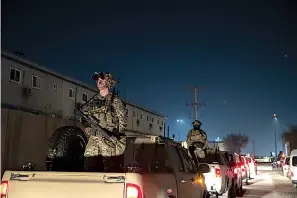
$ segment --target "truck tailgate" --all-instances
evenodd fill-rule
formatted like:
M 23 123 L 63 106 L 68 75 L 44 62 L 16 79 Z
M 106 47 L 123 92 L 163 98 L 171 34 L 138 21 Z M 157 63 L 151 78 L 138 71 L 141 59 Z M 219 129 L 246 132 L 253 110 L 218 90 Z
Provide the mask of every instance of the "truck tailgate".
M 6 171 L 3 177 L 2 181 L 8 181 L 8 189 L 7 193 L 9 198 L 71 198 L 94 197 L 101 197 L 124 198 L 125 189 L 125 173 L 90 173 L 82 172 L 84 173 L 62 172 L 34 172 L 12 171 Z

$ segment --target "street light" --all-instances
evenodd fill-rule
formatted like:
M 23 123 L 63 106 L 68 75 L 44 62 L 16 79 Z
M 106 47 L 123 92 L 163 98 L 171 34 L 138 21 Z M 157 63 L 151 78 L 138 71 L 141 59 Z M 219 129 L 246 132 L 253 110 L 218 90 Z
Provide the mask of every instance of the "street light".
M 177 118 L 177 123 L 184 123 L 184 120 L 178 119 Z
M 274 124 L 275 128 L 274 126 L 275 138 L 275 161 L 277 161 L 277 129 L 276 125 L 277 119 L 276 114 L 273 114 L 274 122 Z
M 177 123 L 180 124 L 184 124 L 184 120 L 180 119 L 177 119 Z M 180 130 L 178 130 L 178 138 L 180 142 Z

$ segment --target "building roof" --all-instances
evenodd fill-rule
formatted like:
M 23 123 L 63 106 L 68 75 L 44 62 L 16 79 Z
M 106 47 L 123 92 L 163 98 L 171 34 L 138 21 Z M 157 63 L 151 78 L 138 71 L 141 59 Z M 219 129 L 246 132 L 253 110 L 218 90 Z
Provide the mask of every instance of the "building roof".
M 73 84 L 79 87 L 81 87 L 91 91 L 96 92 L 98 91 L 96 87 L 82 82 L 74 79 L 68 76 L 63 75 L 57 72 L 46 67 L 33 62 L 28 60 L 25 58 L 9 52 L 4 50 L 1 50 L 1 56 L 9 60 L 13 61 L 30 68 L 41 72 L 46 73 L 55 77 Z M 164 118 L 167 119 L 167 116 L 161 114 L 154 111 L 152 111 L 142 107 L 140 107 L 130 102 L 123 100 L 123 102 L 133 107 L 135 107 L 142 110 L 147 112 Z

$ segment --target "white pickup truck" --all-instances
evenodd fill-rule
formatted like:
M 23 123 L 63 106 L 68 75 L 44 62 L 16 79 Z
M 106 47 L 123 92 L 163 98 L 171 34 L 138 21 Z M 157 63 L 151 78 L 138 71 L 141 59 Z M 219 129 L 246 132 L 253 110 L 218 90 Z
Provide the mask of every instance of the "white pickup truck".
M 207 183 L 207 188 L 210 193 L 215 195 L 217 197 L 221 196 L 231 198 L 236 198 L 236 188 L 235 183 L 234 176 L 230 167 L 228 167 L 227 162 L 226 162 L 222 152 L 218 150 L 214 149 L 208 149 L 206 153 L 205 160 L 205 161 L 210 167 L 210 172 L 208 173 L 204 173 L 205 179 L 206 185 Z
M 120 166 L 123 167 L 122 171 L 114 172 L 110 170 L 106 172 L 67 172 L 67 170 L 57 172 L 49 171 L 6 171 L 1 182 L 1 198 L 68 198 L 97 197 L 120 198 L 203 198 L 209 197 L 204 181 L 203 173 L 210 171 L 208 164 L 199 164 L 197 167 L 186 150 L 174 142 L 168 139 L 155 136 L 145 136 L 137 137 L 129 136 L 127 139 L 127 146 Z

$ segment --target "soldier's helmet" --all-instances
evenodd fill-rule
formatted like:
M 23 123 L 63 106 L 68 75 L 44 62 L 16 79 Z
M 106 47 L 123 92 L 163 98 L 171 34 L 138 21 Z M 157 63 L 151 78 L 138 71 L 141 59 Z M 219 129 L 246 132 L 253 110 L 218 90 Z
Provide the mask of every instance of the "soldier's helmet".
M 198 120 L 195 120 L 192 124 L 194 128 L 200 127 L 202 123 Z
M 107 80 L 106 81 L 107 85 L 109 88 L 113 88 L 116 84 L 117 82 L 112 75 L 113 74 L 111 74 L 107 72 L 95 72 L 93 76 L 92 77 L 93 80 L 97 81 L 99 78 Z

